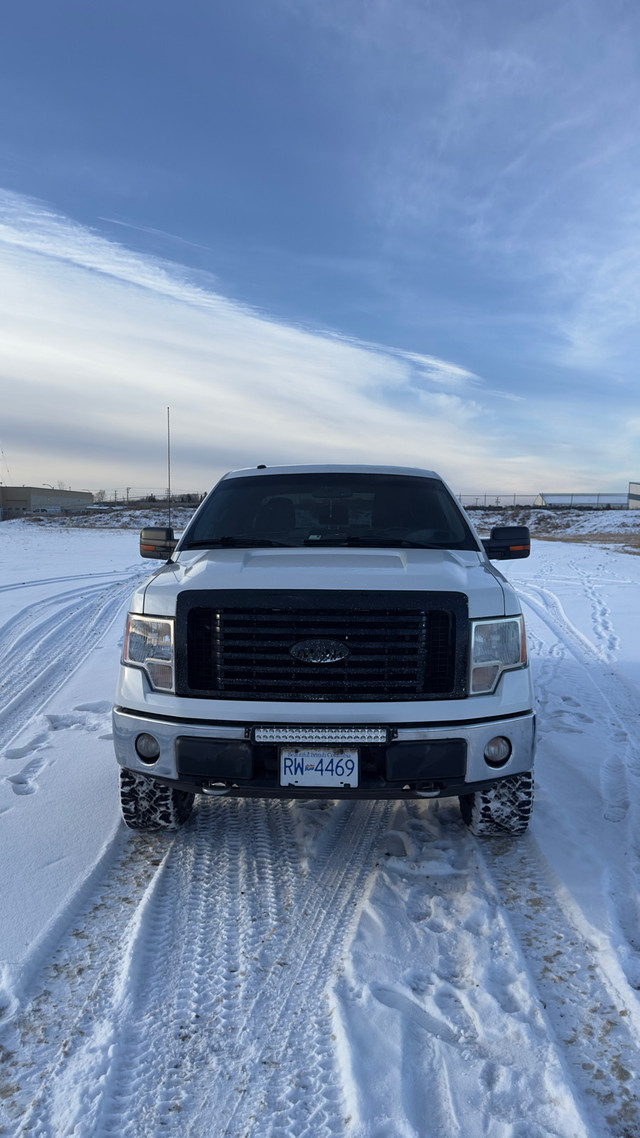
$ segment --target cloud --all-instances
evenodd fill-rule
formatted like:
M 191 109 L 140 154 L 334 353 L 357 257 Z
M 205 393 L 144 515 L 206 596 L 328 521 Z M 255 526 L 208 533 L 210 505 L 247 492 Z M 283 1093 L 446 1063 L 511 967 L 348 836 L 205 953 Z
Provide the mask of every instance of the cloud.
M 121 220 L 113 218 L 105 217 L 99 215 L 97 220 L 112 225 L 143 233 L 173 243 L 183 246 L 209 251 L 210 253 L 210 247 L 196 242 L 190 241 L 182 237 L 154 227 L 137 225 Z
M 349 460 L 444 465 L 453 474 L 452 453 L 466 453 L 474 466 L 478 461 L 478 444 L 464 437 L 467 419 L 482 413 L 479 405 L 461 395 L 443 403 L 438 388 L 480 381 L 450 362 L 279 323 L 190 282 L 186 269 L 135 254 L 31 200 L 7 193 L 0 196 L 0 240 L 3 245 L 5 271 L 0 290 L 4 329 L 0 375 L 13 392 L 11 417 L 5 422 L 5 445 L 23 481 L 43 481 L 81 471 L 83 484 L 153 482 L 148 459 L 160 442 L 165 405 L 172 405 L 176 458 L 183 470 L 180 482 L 206 483 L 229 462 L 244 466 L 255 461 Z
M 207 488 L 227 469 L 265 463 L 353 461 L 413 465 L 439 470 L 460 493 L 487 488 L 535 490 L 552 481 L 550 470 L 562 468 L 565 487 L 585 488 L 585 470 L 597 486 L 600 464 L 611 458 L 605 444 L 590 450 L 591 466 L 579 455 L 580 410 L 571 409 L 576 442 L 571 451 L 554 458 L 554 444 L 563 438 L 562 411 L 550 420 L 547 408 L 530 399 L 523 407 L 489 388 L 477 374 L 450 360 L 282 323 L 193 282 L 184 267 L 137 255 L 33 201 L 6 194 L 0 196 L 0 231 L 4 268 L 0 284 L 0 311 L 3 324 L 0 381 L 5 390 L 2 445 L 15 481 L 28 483 L 65 481 L 83 487 L 164 486 L 166 407 L 171 406 L 174 485 L 190 491 Z
M 0 191 L 0 241 L 8 247 L 39 254 L 48 259 L 61 261 L 152 290 L 157 293 L 183 300 L 193 304 L 208 305 L 221 303 L 222 299 L 186 282 L 178 274 L 178 267 L 155 258 L 139 256 L 122 246 L 107 240 L 86 227 L 76 223 L 28 197 L 7 191 Z
M 599 374 L 611 364 L 618 376 L 632 377 L 639 347 L 634 334 L 640 283 L 637 176 L 640 153 L 640 130 L 631 109 L 640 99 L 636 46 L 640 32 L 640 9 L 632 4 L 607 4 L 602 0 L 501 6 L 403 2 L 346 0 L 342 3 L 307 2 L 302 8 L 337 37 L 355 75 L 354 103 L 376 108 L 376 132 L 361 162 L 363 212 L 383 238 L 388 259 L 412 264 L 436 296 L 438 277 L 443 277 L 450 305 L 462 317 L 470 307 L 477 318 L 477 334 L 506 327 L 506 340 L 515 344 L 523 329 L 541 362 Z M 504 318 L 505 310 L 515 314 L 511 324 Z
M 559 358 L 568 366 L 585 368 L 609 379 L 637 381 L 637 361 L 640 350 L 640 328 L 637 324 L 640 307 L 640 194 L 634 203 L 620 201 L 618 218 L 603 222 L 599 237 L 590 239 L 581 229 L 574 230 L 564 248 L 557 251 L 553 259 L 556 268 L 557 292 L 562 301 L 558 322 L 560 335 Z
M 454 387 L 459 388 L 479 385 L 483 382 L 478 376 L 466 369 L 448 362 L 422 354 L 404 351 L 398 351 L 394 353 L 397 357 L 414 365 L 416 376 L 421 379 L 438 386 Z

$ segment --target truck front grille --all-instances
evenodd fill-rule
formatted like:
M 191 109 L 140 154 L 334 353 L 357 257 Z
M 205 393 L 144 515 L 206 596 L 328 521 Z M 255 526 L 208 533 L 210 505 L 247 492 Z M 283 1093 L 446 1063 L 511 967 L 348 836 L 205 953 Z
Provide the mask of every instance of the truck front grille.
M 177 645 L 186 645 L 186 655 L 177 650 L 177 694 L 216 699 L 283 701 L 394 701 L 424 699 L 460 698 L 466 694 L 466 598 L 459 594 L 286 593 L 250 594 L 233 590 L 233 594 L 184 593 L 179 596 Z M 328 646 L 328 655 L 340 657 L 324 663 L 312 658 L 322 653 L 322 645 Z

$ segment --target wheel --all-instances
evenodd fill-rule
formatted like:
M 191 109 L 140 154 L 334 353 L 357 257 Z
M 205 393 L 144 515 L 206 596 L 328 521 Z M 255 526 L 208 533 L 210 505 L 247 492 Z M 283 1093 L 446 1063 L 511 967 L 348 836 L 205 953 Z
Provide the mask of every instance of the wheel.
M 531 815 L 533 803 L 533 775 L 528 772 L 505 778 L 490 788 L 458 797 L 463 820 L 473 834 L 480 836 L 515 835 L 525 833 Z
M 192 811 L 195 795 L 160 784 L 149 777 L 120 767 L 120 800 L 122 816 L 125 823 L 131 829 L 148 831 L 155 830 L 176 830 L 186 822 Z

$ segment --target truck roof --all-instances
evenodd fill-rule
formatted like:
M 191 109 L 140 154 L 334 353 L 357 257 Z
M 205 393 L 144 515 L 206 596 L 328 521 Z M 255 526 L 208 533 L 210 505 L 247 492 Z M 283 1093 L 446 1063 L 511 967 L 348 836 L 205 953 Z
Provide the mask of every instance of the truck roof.
M 379 465 L 345 464 L 336 464 L 322 465 L 315 464 L 311 465 L 293 465 L 249 468 L 231 471 L 223 476 L 223 480 L 229 478 L 265 476 L 292 473 L 307 474 L 318 473 L 322 474 L 331 473 L 362 473 L 389 474 L 442 479 L 436 472 L 419 468 Z

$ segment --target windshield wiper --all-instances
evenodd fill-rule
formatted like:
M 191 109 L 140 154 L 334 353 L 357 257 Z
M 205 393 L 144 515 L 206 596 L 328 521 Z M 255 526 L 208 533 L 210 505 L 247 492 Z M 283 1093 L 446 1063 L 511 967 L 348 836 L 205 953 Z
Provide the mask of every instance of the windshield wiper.
M 445 543 L 428 543 L 412 541 L 408 539 L 355 535 L 339 535 L 305 538 L 302 542 L 290 543 L 266 538 L 226 535 L 216 539 L 202 539 L 182 545 L 180 550 L 224 548 L 257 548 L 266 547 L 299 548 L 301 544 L 305 546 L 385 548 L 401 548 L 440 549 L 450 547 Z
M 258 548 L 267 546 L 270 547 L 291 547 L 289 543 L 265 538 L 255 537 L 254 538 L 229 535 L 225 535 L 217 539 L 202 539 L 195 541 L 191 541 L 181 547 L 182 550 L 201 548 Z
M 336 535 L 327 537 L 315 538 L 311 537 L 304 540 L 304 545 L 319 546 L 351 546 L 393 548 L 403 547 L 427 549 L 434 548 L 447 548 L 441 544 L 430 544 L 412 541 L 408 539 L 375 537 L 360 535 Z

